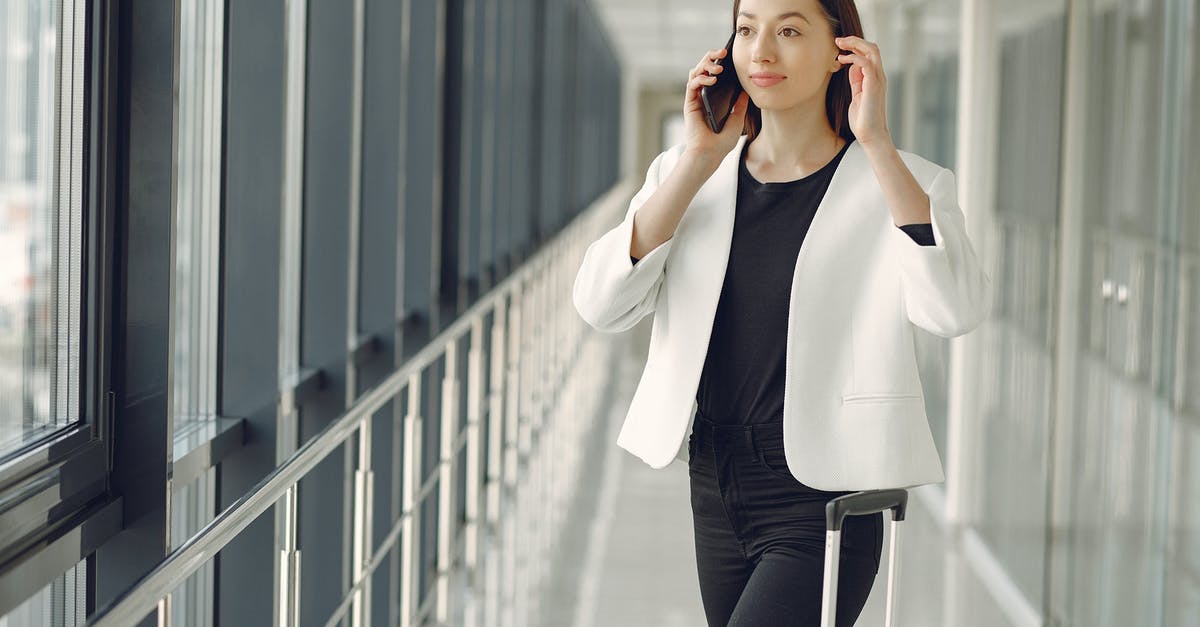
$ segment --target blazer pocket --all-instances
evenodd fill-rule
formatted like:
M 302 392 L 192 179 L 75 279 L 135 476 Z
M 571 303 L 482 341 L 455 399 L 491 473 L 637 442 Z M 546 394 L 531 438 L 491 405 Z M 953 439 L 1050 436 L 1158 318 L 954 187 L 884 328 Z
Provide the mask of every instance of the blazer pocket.
M 912 400 L 920 400 L 923 396 L 919 393 L 855 393 L 851 394 L 842 394 L 842 404 L 881 402 L 892 402 Z

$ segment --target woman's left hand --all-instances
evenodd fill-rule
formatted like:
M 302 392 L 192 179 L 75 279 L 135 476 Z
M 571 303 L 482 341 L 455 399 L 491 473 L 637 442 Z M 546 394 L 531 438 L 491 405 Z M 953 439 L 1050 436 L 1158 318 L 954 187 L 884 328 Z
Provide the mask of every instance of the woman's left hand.
M 857 36 L 835 37 L 835 44 L 841 50 L 850 50 L 849 54 L 839 54 L 837 60 L 852 64 L 847 73 L 850 81 L 852 99 L 849 109 L 849 125 L 856 138 L 864 145 L 891 142 L 886 123 L 886 79 L 878 46 Z

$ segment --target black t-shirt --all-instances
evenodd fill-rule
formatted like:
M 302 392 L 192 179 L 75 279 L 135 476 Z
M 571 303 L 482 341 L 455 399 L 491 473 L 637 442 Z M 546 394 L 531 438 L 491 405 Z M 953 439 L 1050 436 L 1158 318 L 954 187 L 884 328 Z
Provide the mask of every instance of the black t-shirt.
M 745 164 L 746 141 L 740 156 L 734 227 L 727 267 L 696 398 L 700 415 L 720 424 L 759 424 L 782 421 L 787 329 L 791 287 L 796 258 L 809 226 L 849 143 L 825 166 L 806 177 L 792 181 L 762 183 L 753 178 Z M 899 226 L 920 245 L 933 245 L 932 225 L 927 223 Z

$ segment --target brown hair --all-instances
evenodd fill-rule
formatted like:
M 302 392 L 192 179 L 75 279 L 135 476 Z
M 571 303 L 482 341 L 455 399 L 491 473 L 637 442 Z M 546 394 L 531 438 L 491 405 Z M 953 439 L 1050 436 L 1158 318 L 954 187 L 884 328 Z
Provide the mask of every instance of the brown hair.
M 830 79 L 826 94 L 826 112 L 832 129 L 849 143 L 855 138 L 848 124 L 848 111 L 852 98 L 847 72 L 848 65 L 843 65 Z M 863 31 L 855 0 L 818 0 L 835 37 L 852 36 L 863 37 Z M 748 104 L 743 132 L 747 137 L 747 144 L 754 139 L 762 126 L 761 111 L 751 100 Z M 733 22 L 735 30 L 741 0 L 734 0 L 733 11 Z

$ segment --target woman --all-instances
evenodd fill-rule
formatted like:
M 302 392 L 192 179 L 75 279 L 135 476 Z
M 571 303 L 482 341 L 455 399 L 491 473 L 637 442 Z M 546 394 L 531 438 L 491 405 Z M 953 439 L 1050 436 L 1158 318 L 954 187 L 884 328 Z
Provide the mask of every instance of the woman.
M 913 325 L 945 337 L 960 336 L 980 324 L 990 306 L 989 283 L 967 235 L 951 171 L 894 146 L 885 121 L 885 77 L 878 47 L 864 39 L 854 0 L 743 0 L 734 2 L 734 66 L 744 90 L 722 132 L 713 134 L 704 121 L 698 90 L 715 82 L 725 50 L 710 50 L 690 73 L 685 98 L 686 141 L 656 156 L 623 221 L 588 247 L 574 285 L 573 302 L 584 321 L 605 332 L 623 331 L 654 311 L 649 355 L 617 443 L 657 469 L 682 458 L 682 442 L 691 424 L 687 455 L 701 596 L 709 625 L 815 625 L 819 620 L 824 548 L 824 504 L 831 498 L 857 490 L 915 486 L 944 480 L 927 421 L 914 352 Z M 852 625 L 860 613 L 879 569 L 883 514 L 848 518 L 842 537 L 837 625 Z

